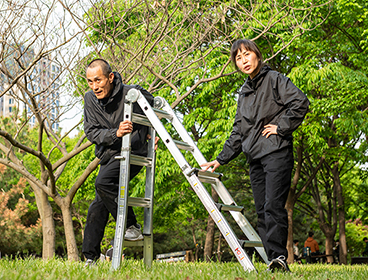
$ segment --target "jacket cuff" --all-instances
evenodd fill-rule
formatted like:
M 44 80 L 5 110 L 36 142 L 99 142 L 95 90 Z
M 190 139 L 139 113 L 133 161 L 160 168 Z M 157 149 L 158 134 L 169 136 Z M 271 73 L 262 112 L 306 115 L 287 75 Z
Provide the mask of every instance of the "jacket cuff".
M 282 137 L 286 136 L 285 135 L 282 131 L 278 125 L 276 132 L 278 133 L 276 134 Z
M 222 160 L 218 157 L 216 157 L 216 159 L 220 164 L 221 165 L 225 165 L 226 163 L 226 162 Z
M 116 134 L 116 133 L 118 129 L 112 129 L 110 130 L 112 135 L 113 140 L 113 144 L 114 143 L 119 140 L 119 139 Z

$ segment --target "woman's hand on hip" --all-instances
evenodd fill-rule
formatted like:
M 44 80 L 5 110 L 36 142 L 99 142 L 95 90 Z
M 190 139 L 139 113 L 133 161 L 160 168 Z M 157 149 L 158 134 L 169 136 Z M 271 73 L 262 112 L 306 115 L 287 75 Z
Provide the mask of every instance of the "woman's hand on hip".
M 265 128 L 262 132 L 262 136 L 266 136 L 267 139 L 269 136 L 274 134 L 277 135 L 277 127 L 278 127 L 277 125 L 269 124 L 267 125 L 265 125 L 264 128 Z

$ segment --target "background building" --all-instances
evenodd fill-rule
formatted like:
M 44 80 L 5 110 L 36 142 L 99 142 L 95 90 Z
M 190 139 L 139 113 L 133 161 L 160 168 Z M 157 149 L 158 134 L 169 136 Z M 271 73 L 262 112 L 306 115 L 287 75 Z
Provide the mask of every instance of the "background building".
M 0 116 L 9 117 L 15 114 L 19 116 L 25 112 L 26 112 L 28 120 L 30 125 L 35 125 L 36 121 L 35 112 L 40 112 L 49 121 L 45 124 L 50 127 L 55 131 L 59 130 L 60 94 L 60 88 L 62 84 L 60 76 L 61 71 L 59 64 L 54 62 L 48 56 L 40 59 L 29 73 L 25 79 L 26 83 L 27 92 L 22 92 L 16 84 L 13 88 L 0 98 Z M 13 59 L 9 57 L 5 65 L 11 76 L 15 77 L 19 70 Z M 11 82 L 9 75 L 5 75 L 5 73 L 0 73 L 0 92 L 2 92 Z M 24 62 L 27 66 L 27 60 L 31 61 L 30 56 L 35 54 L 30 50 Z

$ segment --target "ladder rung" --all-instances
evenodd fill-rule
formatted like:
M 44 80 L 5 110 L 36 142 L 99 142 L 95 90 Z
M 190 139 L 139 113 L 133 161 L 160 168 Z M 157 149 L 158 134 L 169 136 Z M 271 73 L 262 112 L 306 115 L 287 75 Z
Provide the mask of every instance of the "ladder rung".
M 150 208 L 151 206 L 151 199 L 147 198 L 133 197 L 128 197 L 128 205 L 130 206 L 139 207 Z
M 150 158 L 145 157 L 131 154 L 130 157 L 130 164 L 141 166 L 146 166 L 150 167 L 152 163 L 152 159 Z
M 130 156 L 130 164 L 141 166 L 146 166 L 150 167 L 152 163 L 152 159 L 150 158 L 145 157 L 132 154 Z M 126 159 L 125 158 L 124 156 L 116 156 L 115 159 L 122 160 Z
M 215 203 L 217 207 L 220 211 L 233 211 L 240 212 L 244 210 L 244 207 L 243 206 L 231 205 L 227 205 L 219 203 Z
M 249 247 L 263 247 L 263 243 L 261 241 L 257 241 L 243 240 L 238 240 L 240 245 L 244 248 Z
M 152 108 L 155 113 L 158 117 L 165 118 L 171 120 L 173 119 L 173 116 L 165 111 L 159 109 L 153 108 Z
M 197 176 L 200 177 L 219 178 L 217 179 L 220 179 L 221 178 L 223 174 L 222 173 L 218 173 L 209 171 L 203 171 L 205 170 L 195 168 L 194 171 L 195 173 L 196 171 Z
M 147 117 L 139 114 L 133 113 L 132 116 L 132 122 L 135 123 L 147 126 L 152 127 L 152 125 L 150 121 L 149 121 Z
M 190 145 L 188 143 L 177 140 L 173 140 L 173 141 L 177 146 L 180 149 L 190 151 L 194 151 L 194 147 L 193 147 Z

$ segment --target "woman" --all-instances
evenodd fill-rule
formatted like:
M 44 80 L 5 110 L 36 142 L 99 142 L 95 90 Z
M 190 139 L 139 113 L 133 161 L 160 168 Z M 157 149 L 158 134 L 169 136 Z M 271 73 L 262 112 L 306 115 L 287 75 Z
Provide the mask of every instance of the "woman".
M 236 114 L 232 132 L 229 138 L 225 143 L 222 151 L 215 160 L 202 165 L 203 169 L 207 170 L 212 166 L 212 172 L 221 165 L 226 164 L 239 155 L 241 151 L 246 155 L 250 166 L 249 172 L 258 219 L 258 230 L 270 263 L 269 270 L 280 269 L 290 271 L 286 262 L 287 256 L 286 246 L 288 231 L 287 213 L 284 209 L 290 186 L 293 164 L 292 133 L 302 122 L 308 110 L 309 102 L 305 95 L 285 76 L 273 70 L 263 63 L 262 55 L 255 43 L 249 40 L 244 39 L 235 41 L 231 49 L 231 59 L 236 68 L 249 76 L 240 90 Z

